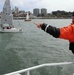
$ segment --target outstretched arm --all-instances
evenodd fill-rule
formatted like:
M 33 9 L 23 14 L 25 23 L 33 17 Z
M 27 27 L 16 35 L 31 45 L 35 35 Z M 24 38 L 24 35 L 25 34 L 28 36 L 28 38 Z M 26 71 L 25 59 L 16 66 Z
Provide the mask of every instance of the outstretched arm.
M 65 27 L 59 28 L 54 27 L 50 25 L 48 25 L 44 23 L 39 23 L 41 24 L 36 24 L 38 28 L 40 28 L 48 33 L 54 37 L 59 38 L 60 38 L 64 39 L 69 40 L 70 44 L 69 43 L 69 48 L 72 52 L 74 55 L 74 25 L 71 26 L 71 25 Z
M 44 23 L 38 23 L 40 24 L 36 24 L 38 28 L 40 28 L 51 35 L 56 38 L 59 38 L 60 34 L 60 29 L 52 26 L 50 25 L 48 25 Z

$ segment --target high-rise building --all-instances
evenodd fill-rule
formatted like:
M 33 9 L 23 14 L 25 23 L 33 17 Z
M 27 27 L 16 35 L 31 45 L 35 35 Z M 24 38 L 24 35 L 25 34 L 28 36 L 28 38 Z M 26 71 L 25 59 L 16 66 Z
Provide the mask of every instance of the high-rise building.
M 41 11 L 41 15 L 46 15 L 47 13 L 47 9 L 46 8 L 42 8 Z
M 34 8 L 36 9 L 33 9 L 33 15 L 38 16 L 40 14 L 40 10 L 38 8 Z
M 15 7 L 15 13 L 18 13 L 19 12 L 19 8 L 17 7 Z

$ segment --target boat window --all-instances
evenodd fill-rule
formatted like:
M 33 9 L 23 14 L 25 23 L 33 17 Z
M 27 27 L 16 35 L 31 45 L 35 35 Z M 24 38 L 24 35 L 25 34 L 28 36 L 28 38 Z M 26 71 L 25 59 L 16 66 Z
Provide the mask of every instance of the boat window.
M 7 16 L 7 13 L 6 14 Z
M 7 21 L 6 18 L 5 21 Z

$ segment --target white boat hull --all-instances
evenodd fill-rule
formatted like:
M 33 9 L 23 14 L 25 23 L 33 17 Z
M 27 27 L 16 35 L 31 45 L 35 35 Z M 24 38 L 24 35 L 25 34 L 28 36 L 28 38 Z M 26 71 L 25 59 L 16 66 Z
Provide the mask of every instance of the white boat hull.
M 31 21 L 31 19 L 25 19 L 25 21 Z
M 22 32 L 22 29 L 13 28 L 9 29 L 8 29 L 4 28 L 6 29 L 1 29 L 0 32 Z

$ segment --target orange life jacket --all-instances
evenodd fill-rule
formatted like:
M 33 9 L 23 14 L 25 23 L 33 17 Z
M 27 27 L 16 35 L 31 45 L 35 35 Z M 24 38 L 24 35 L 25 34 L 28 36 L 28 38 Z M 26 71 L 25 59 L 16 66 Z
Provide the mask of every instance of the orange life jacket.
M 65 39 L 71 41 L 69 42 L 74 42 L 74 24 L 71 24 L 71 25 L 61 28 L 60 29 L 60 37 L 59 38 Z

